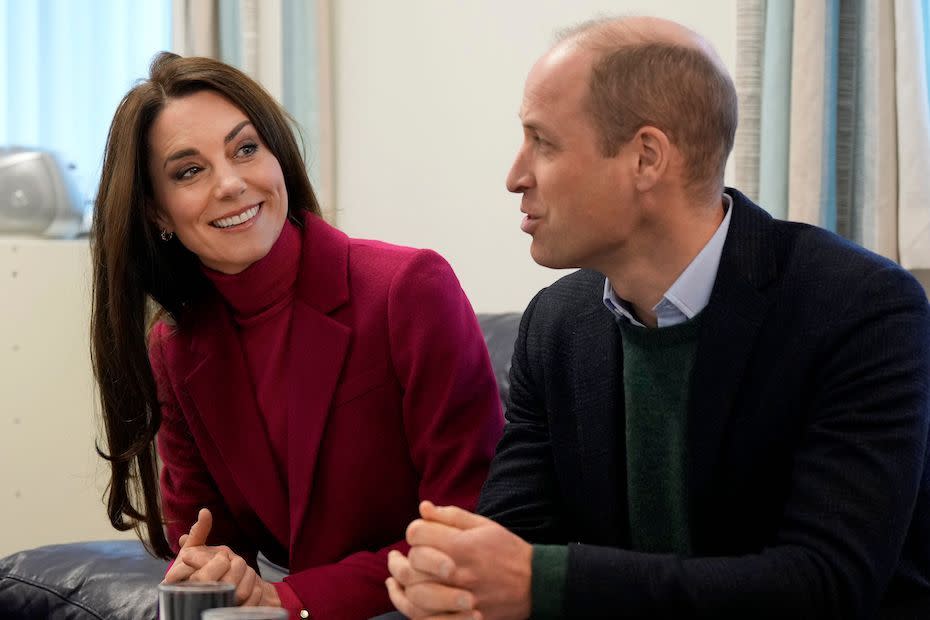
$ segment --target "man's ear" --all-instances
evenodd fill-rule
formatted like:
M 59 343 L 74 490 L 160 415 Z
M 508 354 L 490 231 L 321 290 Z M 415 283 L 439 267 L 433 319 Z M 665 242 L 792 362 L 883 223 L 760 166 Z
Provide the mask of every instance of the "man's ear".
M 638 157 L 638 162 L 635 179 L 636 189 L 642 192 L 651 190 L 666 174 L 669 166 L 671 153 L 671 144 L 665 132 L 653 126 L 644 126 L 638 130 L 632 141 Z

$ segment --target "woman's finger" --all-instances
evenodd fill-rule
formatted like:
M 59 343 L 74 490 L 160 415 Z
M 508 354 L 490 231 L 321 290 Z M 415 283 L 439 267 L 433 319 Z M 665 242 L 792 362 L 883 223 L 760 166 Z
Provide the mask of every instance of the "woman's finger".
M 193 524 L 187 537 L 181 545 L 186 547 L 191 546 L 201 546 L 206 545 L 207 539 L 212 527 L 213 522 L 211 512 L 206 508 L 202 508 L 198 513 L 197 521 Z
M 195 571 L 189 578 L 190 581 L 220 581 L 230 568 L 230 561 L 227 556 L 218 553 L 208 562 L 201 568 Z

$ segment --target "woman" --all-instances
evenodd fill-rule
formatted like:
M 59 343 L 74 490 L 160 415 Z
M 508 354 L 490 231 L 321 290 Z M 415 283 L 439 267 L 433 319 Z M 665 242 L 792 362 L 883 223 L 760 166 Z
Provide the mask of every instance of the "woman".
M 119 105 L 110 130 L 95 209 L 92 348 L 111 465 L 107 512 L 116 529 L 137 528 L 154 555 L 175 559 L 165 581 L 221 579 L 236 584 L 238 604 L 282 605 L 297 617 L 362 619 L 391 609 L 384 585 L 388 550 L 405 549 L 404 532 L 421 499 L 473 508 L 503 422 L 495 382 L 476 318 L 450 267 L 436 253 L 347 238 L 323 221 L 286 113 L 261 87 L 238 70 L 213 60 L 162 53 L 153 60 L 149 79 L 134 86 Z M 267 584 L 255 572 L 257 551 L 291 571 L 283 583 Z M 156 470 L 156 436 L 161 465 L 160 496 Z

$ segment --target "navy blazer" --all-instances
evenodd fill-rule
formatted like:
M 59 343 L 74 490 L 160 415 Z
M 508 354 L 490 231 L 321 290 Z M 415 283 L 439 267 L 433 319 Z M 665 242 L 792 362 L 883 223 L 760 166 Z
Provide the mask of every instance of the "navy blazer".
M 631 552 L 627 502 L 621 333 L 602 301 L 604 275 L 583 270 L 563 278 L 534 297 L 523 317 L 513 359 L 508 422 L 477 509 L 533 543 L 569 544 L 564 603 L 566 617 L 700 617 L 859 618 L 930 594 L 930 477 L 925 466 L 930 405 L 930 309 L 923 288 L 901 267 L 817 227 L 774 220 L 736 190 L 726 190 L 733 197 L 732 218 L 712 294 L 703 315 L 688 412 L 688 480 L 693 557 Z

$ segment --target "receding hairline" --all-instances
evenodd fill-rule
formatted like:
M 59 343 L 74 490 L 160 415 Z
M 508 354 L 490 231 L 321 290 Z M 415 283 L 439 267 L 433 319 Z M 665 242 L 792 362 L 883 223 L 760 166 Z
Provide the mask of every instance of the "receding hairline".
M 573 45 L 593 51 L 599 56 L 624 47 L 637 47 L 654 44 L 688 48 L 701 52 L 723 75 L 729 73 L 716 50 L 703 36 L 679 23 L 656 17 L 626 15 L 624 16 L 600 17 L 585 21 L 561 30 L 556 33 L 554 49 L 561 46 Z
M 652 125 L 665 132 L 684 157 L 684 173 L 689 184 L 717 192 L 722 184 L 726 161 L 732 148 L 737 118 L 736 94 L 730 74 L 710 44 L 698 34 L 675 22 L 651 17 L 615 17 L 594 19 L 562 31 L 545 58 L 572 57 L 591 63 L 588 83 L 587 110 L 601 135 L 601 148 L 605 157 L 614 154 L 619 146 L 631 138 L 638 127 Z M 686 91 L 690 97 L 683 101 Z

